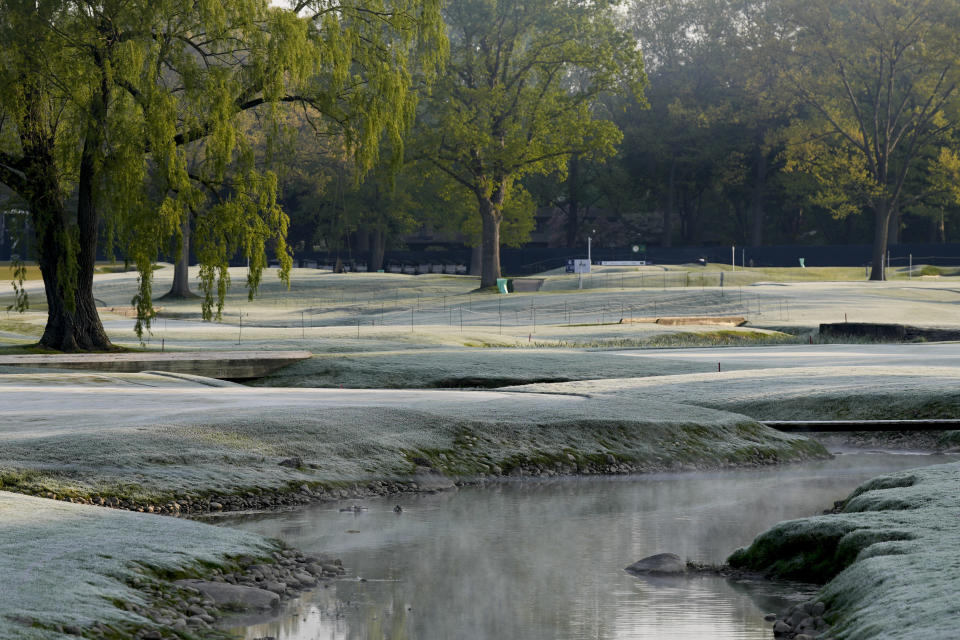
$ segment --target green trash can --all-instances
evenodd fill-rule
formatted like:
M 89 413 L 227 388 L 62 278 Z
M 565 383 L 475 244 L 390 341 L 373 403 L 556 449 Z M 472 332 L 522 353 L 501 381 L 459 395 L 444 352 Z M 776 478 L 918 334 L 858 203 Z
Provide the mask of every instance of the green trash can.
M 500 294 L 508 294 L 508 278 L 497 278 L 497 289 Z

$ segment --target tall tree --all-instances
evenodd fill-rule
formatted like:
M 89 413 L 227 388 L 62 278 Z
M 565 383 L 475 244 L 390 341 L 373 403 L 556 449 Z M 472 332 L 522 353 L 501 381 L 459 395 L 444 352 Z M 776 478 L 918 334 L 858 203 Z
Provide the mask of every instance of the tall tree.
M 437 84 L 419 117 L 418 155 L 449 175 L 472 194 L 482 228 L 481 287 L 492 286 L 500 275 L 500 228 L 505 203 L 524 175 L 565 171 L 571 153 L 612 153 L 621 136 L 613 122 L 595 117 L 597 98 L 606 93 L 625 93 L 641 99 L 646 79 L 639 47 L 618 27 L 616 3 L 609 0 L 460 0 L 450 3 L 444 12 L 451 44 L 448 72 Z
M 227 262 L 237 251 L 250 259 L 249 290 L 254 294 L 266 261 L 265 248 L 272 243 L 286 279 L 291 260 L 284 240 L 288 220 L 276 202 L 277 175 L 256 165 L 251 147 L 238 124 L 237 114 L 256 108 L 269 124 L 281 104 L 300 104 L 312 114 L 321 130 L 342 134 L 361 165 L 371 166 L 384 134 L 400 146 L 400 135 L 410 121 L 416 96 L 410 91 L 415 63 L 423 62 L 428 70 L 445 49 L 438 4 L 435 0 L 354 0 L 333 6 L 318 0 L 304 0 L 288 9 L 271 7 L 266 0 L 5 0 L 0 9 L 0 180 L 28 203 L 37 237 L 38 259 L 46 290 L 49 318 L 40 344 L 59 350 L 112 348 L 96 313 L 91 289 L 101 220 L 140 269 L 140 288 L 133 301 L 138 310 L 138 331 L 148 327 L 152 310 L 150 264 L 169 239 L 178 235 L 185 217 L 206 199 L 201 183 L 222 179 L 231 165 L 229 197 L 211 207 L 193 234 L 200 262 L 205 316 L 219 315 L 228 283 Z M 200 145 L 203 162 L 197 175 L 188 169 L 187 148 Z M 68 210 L 68 195 L 76 192 L 76 211 Z M 28 302 L 21 288 L 16 301 L 21 308 Z
M 960 78 L 960 4 L 955 0 L 786 0 L 772 6 L 768 27 L 772 45 L 768 50 L 778 62 L 784 80 L 808 109 L 803 119 L 797 121 L 790 150 L 790 168 L 811 174 L 819 180 L 819 203 L 841 215 L 867 208 L 873 212 L 873 267 L 869 279 L 881 281 L 891 219 L 893 213 L 922 199 L 925 194 L 906 192 L 908 176 L 928 162 L 929 150 L 955 126 L 959 112 L 955 106 Z
M 768 3 L 763 0 L 632 0 L 628 14 L 629 24 L 643 48 L 651 84 L 648 94 L 650 110 L 630 113 L 624 122 L 626 163 L 655 198 L 663 221 L 661 243 L 669 247 L 679 227 L 684 242 L 699 242 L 707 231 L 726 240 L 757 245 L 764 243 L 769 176 L 777 151 L 771 133 L 786 123 L 784 108 L 771 88 L 775 72 L 758 51 L 755 31 L 751 28 Z

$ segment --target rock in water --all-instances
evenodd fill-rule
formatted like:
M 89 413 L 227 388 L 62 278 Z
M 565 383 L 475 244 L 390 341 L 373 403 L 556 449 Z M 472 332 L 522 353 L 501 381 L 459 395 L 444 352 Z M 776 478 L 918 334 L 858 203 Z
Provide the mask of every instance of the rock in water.
M 661 553 L 644 558 L 626 567 L 626 571 L 635 575 L 680 575 L 686 573 L 687 568 L 685 563 L 678 555 L 671 553 Z
M 177 585 L 194 588 L 203 595 L 214 601 L 217 605 L 240 609 L 269 610 L 279 606 L 279 595 L 263 589 L 201 580 L 188 579 L 177 581 Z

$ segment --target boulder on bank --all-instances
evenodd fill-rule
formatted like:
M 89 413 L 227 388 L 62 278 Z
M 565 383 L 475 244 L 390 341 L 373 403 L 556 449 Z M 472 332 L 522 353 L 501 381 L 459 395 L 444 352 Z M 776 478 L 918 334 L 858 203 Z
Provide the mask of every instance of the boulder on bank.
M 269 610 L 278 607 L 280 599 L 278 594 L 264 589 L 243 586 L 226 583 L 191 579 L 176 581 L 179 585 L 191 587 L 212 600 L 219 606 L 225 606 L 242 609 Z
M 678 555 L 671 553 L 661 553 L 644 558 L 626 567 L 626 571 L 635 575 L 682 575 L 686 573 L 687 569 L 686 562 L 681 559 Z

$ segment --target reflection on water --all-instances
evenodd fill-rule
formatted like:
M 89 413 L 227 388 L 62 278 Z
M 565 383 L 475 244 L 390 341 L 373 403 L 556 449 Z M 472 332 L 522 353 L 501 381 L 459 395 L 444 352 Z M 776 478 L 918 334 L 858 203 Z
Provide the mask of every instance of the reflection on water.
M 609 639 L 687 640 L 697 638 L 756 640 L 771 638 L 770 625 L 761 618 L 799 596 L 793 586 L 734 582 L 712 577 L 650 580 L 631 576 L 622 569 L 636 559 L 666 551 L 700 562 L 722 562 L 733 549 L 748 544 L 755 535 L 779 520 L 816 514 L 866 479 L 882 473 L 955 459 L 929 456 L 844 454 L 831 461 L 769 470 L 598 478 L 571 478 L 540 482 L 512 482 L 439 494 L 364 500 L 367 512 L 341 513 L 338 504 L 316 506 L 291 512 L 238 516 L 222 523 L 281 539 L 307 552 L 326 552 L 343 559 L 349 577 L 316 589 L 285 608 L 279 619 L 236 630 L 239 636 L 252 639 L 272 635 L 280 640 Z

